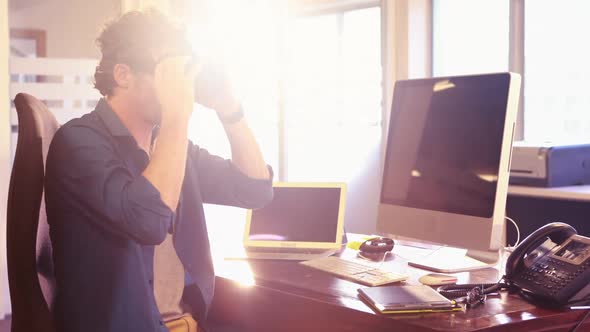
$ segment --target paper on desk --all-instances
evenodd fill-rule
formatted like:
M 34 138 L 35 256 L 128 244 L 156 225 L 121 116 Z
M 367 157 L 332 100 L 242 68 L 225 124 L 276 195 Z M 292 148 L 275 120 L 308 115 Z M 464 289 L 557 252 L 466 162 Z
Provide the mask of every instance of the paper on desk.
M 407 260 L 410 261 L 422 258 L 432 254 L 434 250 L 429 248 L 423 248 L 408 246 L 399 245 L 399 246 L 394 247 L 394 253 L 398 256 Z

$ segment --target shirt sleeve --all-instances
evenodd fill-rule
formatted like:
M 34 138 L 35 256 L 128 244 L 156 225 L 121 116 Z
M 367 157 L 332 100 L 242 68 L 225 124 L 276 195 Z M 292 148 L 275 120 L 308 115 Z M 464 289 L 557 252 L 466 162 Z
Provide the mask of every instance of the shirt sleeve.
M 96 221 L 101 228 L 123 235 L 145 245 L 157 245 L 164 240 L 174 216 L 174 212 L 162 201 L 159 191 L 143 176 L 134 176 L 117 154 L 108 139 L 88 127 L 68 127 L 58 133 L 53 140 L 47 164 L 47 173 L 63 192 L 64 197 L 77 201 L 73 207 L 87 210 L 81 213 L 92 213 L 101 218 L 89 218 Z
M 210 154 L 208 151 L 190 143 L 189 148 L 190 157 L 195 169 L 198 173 L 202 198 L 204 203 L 233 206 L 244 208 L 254 209 L 263 207 L 271 201 L 273 197 L 273 190 L 272 186 L 273 172 L 272 168 L 268 166 L 270 175 L 268 179 L 254 179 L 247 176 L 236 167 L 231 160 L 226 159 Z

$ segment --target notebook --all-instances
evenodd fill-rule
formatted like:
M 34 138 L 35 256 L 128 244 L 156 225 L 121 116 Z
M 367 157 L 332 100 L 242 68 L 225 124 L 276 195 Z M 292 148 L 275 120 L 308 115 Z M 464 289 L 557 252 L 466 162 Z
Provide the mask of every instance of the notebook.
M 462 310 L 463 309 L 454 302 L 446 298 L 430 287 L 423 285 L 412 285 L 408 286 L 384 286 L 358 289 L 359 297 L 367 303 L 371 307 L 379 313 L 385 314 L 404 313 L 438 312 Z
M 344 183 L 289 183 L 273 183 L 274 195 L 272 202 L 260 209 L 248 211 L 247 220 L 243 243 L 246 250 L 247 258 L 263 259 L 308 260 L 333 254 L 342 248 L 346 187 Z

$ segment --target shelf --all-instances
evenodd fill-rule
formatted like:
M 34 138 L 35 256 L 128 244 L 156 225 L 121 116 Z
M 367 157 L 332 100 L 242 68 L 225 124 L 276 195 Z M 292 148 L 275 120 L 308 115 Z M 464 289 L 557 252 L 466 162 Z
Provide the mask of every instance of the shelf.
M 563 187 L 546 188 L 538 187 L 516 186 L 510 185 L 508 191 L 508 195 L 541 198 L 580 201 L 586 201 L 590 202 L 590 185 L 583 185 Z

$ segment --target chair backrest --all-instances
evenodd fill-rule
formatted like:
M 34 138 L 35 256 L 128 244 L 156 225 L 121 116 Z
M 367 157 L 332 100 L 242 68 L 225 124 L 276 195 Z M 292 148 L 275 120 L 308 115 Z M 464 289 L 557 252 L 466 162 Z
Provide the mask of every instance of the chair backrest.
M 32 96 L 23 93 L 16 95 L 14 102 L 18 116 L 19 127 L 17 142 L 9 189 L 7 212 L 7 250 L 8 272 L 12 309 L 12 332 L 26 332 L 30 331 L 47 332 L 54 332 L 51 310 L 55 293 L 55 281 L 53 273 L 52 251 L 43 195 L 45 168 L 45 162 L 50 143 L 59 126 L 55 118 L 43 103 Z

